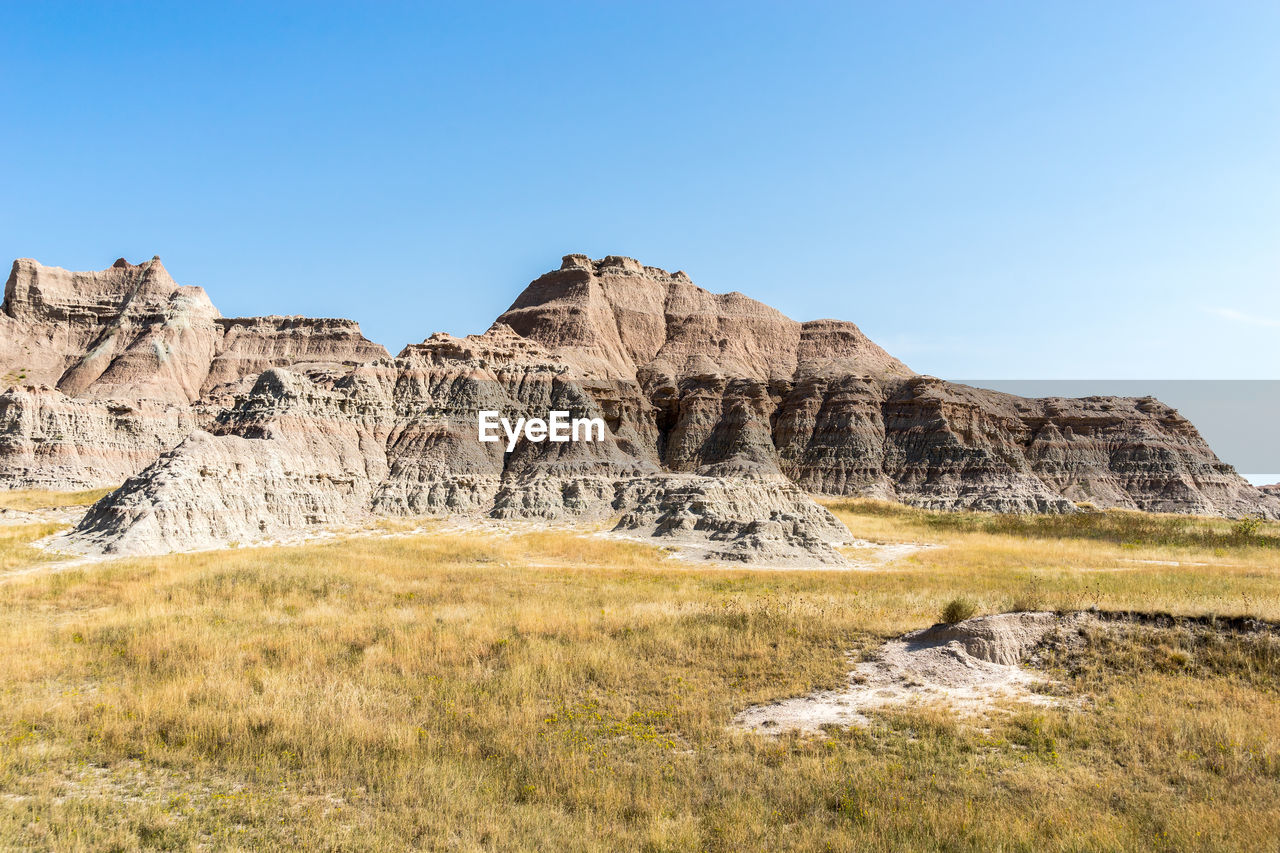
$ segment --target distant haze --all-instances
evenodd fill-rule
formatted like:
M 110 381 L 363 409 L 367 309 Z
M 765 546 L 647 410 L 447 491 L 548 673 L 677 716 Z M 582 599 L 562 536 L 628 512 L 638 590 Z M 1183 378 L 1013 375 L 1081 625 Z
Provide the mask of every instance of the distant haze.
M 1256 485 L 1280 482 L 1280 475 L 1255 472 L 1280 471 L 1280 436 L 1276 427 L 1280 422 L 1280 380 L 954 380 L 966 384 L 1028 397 L 1076 397 L 1101 395 L 1134 397 L 1153 396 L 1176 409 L 1195 425 L 1217 455 Z

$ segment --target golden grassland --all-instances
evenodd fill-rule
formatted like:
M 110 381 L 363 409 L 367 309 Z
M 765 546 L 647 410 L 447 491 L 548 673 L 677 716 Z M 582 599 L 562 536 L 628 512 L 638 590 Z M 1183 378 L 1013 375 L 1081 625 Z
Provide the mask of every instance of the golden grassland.
M 26 510 L 56 508 L 91 505 L 112 491 L 111 487 L 98 489 L 72 492 L 52 492 L 33 490 L 0 491 L 0 507 L 9 509 Z
M 963 719 L 936 708 L 879 713 L 870 728 L 829 732 L 828 738 L 768 737 L 731 730 L 729 720 L 746 705 L 842 684 L 853 652 L 867 652 L 888 637 L 932 623 L 948 601 L 964 594 L 984 613 L 1029 606 L 1280 617 L 1280 532 L 1274 524 L 1238 532 L 1230 522 L 1100 514 L 1069 522 L 926 513 L 862 500 L 828 504 L 858 535 L 873 541 L 940 544 L 869 572 L 768 572 L 688 567 L 646 545 L 550 531 L 502 536 L 448 532 L 118 561 L 0 579 L 0 847 L 49 849 L 870 850 L 1254 850 L 1280 835 L 1280 656 L 1274 635 L 1208 634 L 1138 625 L 1091 634 L 1084 652 L 1052 662 L 1071 699 L 1058 708 L 1011 707 L 988 719 Z M 45 524 L 8 528 L 0 547 L 3 569 L 21 565 Z
M 7 572 L 57 560 L 57 555 L 27 547 L 28 542 L 50 535 L 66 525 L 49 522 L 24 525 L 0 525 L 0 575 Z M 112 489 L 99 489 L 64 493 L 27 490 L 0 491 L 0 509 L 16 510 L 22 512 L 39 509 L 57 509 L 90 505 L 109 493 Z

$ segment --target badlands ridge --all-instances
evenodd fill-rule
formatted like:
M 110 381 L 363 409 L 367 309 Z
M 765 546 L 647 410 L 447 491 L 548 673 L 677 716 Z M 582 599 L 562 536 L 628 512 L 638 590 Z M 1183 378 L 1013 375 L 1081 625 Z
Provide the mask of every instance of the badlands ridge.
M 1190 422 L 1154 398 L 1026 399 L 919 376 L 845 321 L 797 322 L 739 293 L 711 294 L 686 277 L 620 257 L 568 255 L 560 267 L 532 282 L 485 334 L 458 338 L 440 332 L 392 357 L 349 321 L 292 317 L 222 318 L 201 288 L 177 286 L 157 258 L 136 266 L 121 260 L 102 272 L 70 272 L 25 259 L 14 262 L 0 315 L 0 488 L 80 489 L 125 483 L 94 506 L 60 546 L 88 553 L 143 554 L 266 540 L 313 527 L 354 523 L 372 516 L 466 515 L 498 518 L 616 522 L 616 529 L 694 543 L 716 559 L 840 563 L 833 546 L 850 534 L 808 494 L 873 496 L 930 508 L 1059 513 L 1078 511 L 1076 504 L 1207 515 L 1280 517 L 1280 498 L 1252 487 L 1216 457 Z M 558 409 L 608 425 L 604 442 L 479 442 L 476 416 L 482 409 L 530 419 Z

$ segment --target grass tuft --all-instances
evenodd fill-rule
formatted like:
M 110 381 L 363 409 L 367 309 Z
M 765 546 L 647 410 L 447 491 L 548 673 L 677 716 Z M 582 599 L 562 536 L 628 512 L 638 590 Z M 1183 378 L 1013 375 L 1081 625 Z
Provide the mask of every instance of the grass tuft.
M 941 612 L 941 621 L 946 624 L 955 624 L 972 618 L 976 612 L 977 606 L 972 600 L 965 597 L 957 597 L 950 600 L 943 608 Z

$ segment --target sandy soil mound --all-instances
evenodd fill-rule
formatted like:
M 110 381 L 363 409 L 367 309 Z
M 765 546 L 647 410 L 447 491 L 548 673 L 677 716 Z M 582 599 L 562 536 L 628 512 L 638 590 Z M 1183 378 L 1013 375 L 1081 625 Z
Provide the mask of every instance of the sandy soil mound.
M 885 644 L 873 659 L 860 664 L 850 673 L 848 686 L 844 690 L 822 691 L 772 704 L 753 706 L 740 713 L 733 722 L 738 727 L 769 733 L 792 731 L 818 733 L 827 725 L 845 726 L 870 723 L 863 712 L 892 706 L 941 703 L 961 712 L 976 713 L 1002 701 L 1012 700 L 1038 704 L 1051 704 L 1052 698 L 1032 691 L 1030 687 L 1046 678 L 1020 665 L 1033 649 L 1056 629 L 1075 625 L 1081 615 L 1061 616 L 1046 612 L 1020 612 L 981 617 L 952 625 L 940 624 L 902 636 Z

